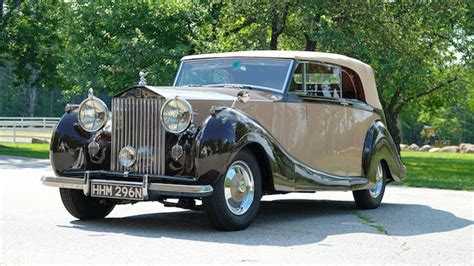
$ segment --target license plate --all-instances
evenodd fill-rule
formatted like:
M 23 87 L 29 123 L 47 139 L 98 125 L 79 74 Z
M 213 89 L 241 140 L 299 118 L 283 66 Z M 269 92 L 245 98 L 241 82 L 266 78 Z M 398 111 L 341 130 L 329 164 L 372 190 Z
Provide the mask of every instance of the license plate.
M 139 200 L 143 200 L 143 188 L 140 186 L 132 185 L 112 184 L 96 183 L 92 182 L 90 188 L 91 196 L 94 197 L 112 198 L 121 199 Z

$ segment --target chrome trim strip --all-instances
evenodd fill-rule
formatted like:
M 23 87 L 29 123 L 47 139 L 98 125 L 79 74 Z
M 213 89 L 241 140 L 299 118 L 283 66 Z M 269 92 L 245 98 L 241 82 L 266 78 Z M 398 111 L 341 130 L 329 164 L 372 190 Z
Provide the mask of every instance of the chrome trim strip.
M 90 183 L 94 183 L 107 184 L 124 185 L 133 186 L 139 186 L 141 187 L 143 183 L 141 182 L 120 181 L 114 180 L 96 179 L 95 179 L 94 179 L 90 181 Z
M 84 178 L 59 177 L 55 176 L 43 176 L 41 179 L 42 183 L 47 186 L 63 188 L 83 190 L 88 190 L 91 182 L 98 183 L 107 184 L 128 185 L 148 187 L 147 191 L 144 190 L 144 195 L 149 195 L 150 191 L 156 192 L 159 194 L 174 196 L 189 196 L 202 197 L 211 195 L 213 191 L 212 185 L 185 185 L 177 184 L 155 183 L 149 183 L 148 178 L 143 182 L 134 182 L 110 180 L 98 179 L 90 180 L 86 183 Z
M 210 195 L 213 191 L 213 189 L 211 185 L 180 185 L 176 184 L 156 183 L 150 183 L 149 186 L 149 190 L 153 191 L 168 192 L 190 193 L 197 194 L 208 194 Z
M 64 188 L 73 189 L 83 190 L 86 185 L 85 184 L 84 179 L 77 178 L 61 177 L 51 177 L 43 176 L 41 179 L 42 183 L 47 186 Z
M 177 72 L 177 74 L 175 78 L 173 83 L 173 87 L 176 86 L 176 83 L 180 74 L 181 74 L 182 64 L 183 66 L 183 61 L 181 61 L 180 64 L 179 68 Z
M 306 83 L 307 77 L 307 67 L 308 63 L 306 62 L 301 63 L 303 64 L 302 76 L 302 80 L 304 95 L 307 95 L 307 81 Z
M 153 137 L 153 153 L 155 154 L 159 154 L 158 149 L 158 148 L 160 145 L 159 141 L 160 137 L 161 134 L 159 133 L 157 137 Z M 155 156 L 153 159 L 153 167 L 152 171 L 155 172 L 161 172 L 158 160 Z M 152 113 L 155 114 L 158 112 L 158 107 L 157 109 L 158 103 L 158 101 L 154 101 L 153 105 L 153 109 Z M 153 122 L 153 128 L 156 129 L 158 128 L 158 121 L 157 119 L 153 119 L 152 124 Z
M 295 63 L 295 59 L 294 61 L 293 59 L 288 70 L 285 80 L 282 92 L 284 93 L 282 94 L 286 94 L 289 89 L 290 83 L 290 77 L 294 70 Z
M 112 99 L 112 106 L 111 106 L 112 118 L 111 137 L 111 168 L 114 169 L 115 169 L 115 160 L 116 153 L 114 152 L 116 149 L 115 147 L 116 143 L 114 131 L 116 128 L 116 120 L 118 120 L 113 118 L 116 117 L 116 112 L 113 108 L 114 102 L 115 104 L 115 99 Z
M 143 190 L 143 198 L 144 200 L 148 199 L 149 196 L 148 193 L 149 184 L 148 175 L 144 175 L 143 180 L 142 186 Z
M 83 192 L 85 196 L 89 196 L 90 188 L 89 183 L 90 177 L 90 173 L 89 171 L 85 171 L 84 176 L 83 184 L 84 184 L 83 188 Z

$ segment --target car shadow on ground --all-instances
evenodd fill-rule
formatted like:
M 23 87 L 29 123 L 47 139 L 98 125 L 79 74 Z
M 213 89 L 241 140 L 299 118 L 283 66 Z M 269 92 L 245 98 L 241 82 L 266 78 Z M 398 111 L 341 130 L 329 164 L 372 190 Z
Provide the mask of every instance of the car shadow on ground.
M 147 238 L 158 238 L 163 237 L 187 240 L 250 245 L 290 246 L 317 243 L 332 235 L 363 233 L 397 236 L 411 236 L 450 231 L 473 225 L 473 221 L 457 217 L 451 213 L 423 205 L 407 204 L 382 204 L 378 209 L 362 211 L 356 210 L 354 203 L 347 201 L 312 200 L 275 200 L 273 201 L 262 201 L 260 212 L 253 224 L 245 230 L 234 232 L 222 232 L 214 230 L 210 225 L 204 213 L 193 211 L 163 212 L 119 218 L 110 218 L 94 221 L 84 221 L 76 220 L 71 222 L 73 228 L 90 232 L 123 234 Z

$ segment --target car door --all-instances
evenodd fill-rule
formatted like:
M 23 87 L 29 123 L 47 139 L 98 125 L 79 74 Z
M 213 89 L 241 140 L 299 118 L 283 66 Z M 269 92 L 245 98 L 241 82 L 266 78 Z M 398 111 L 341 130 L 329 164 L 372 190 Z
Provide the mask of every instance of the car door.
M 346 166 L 346 172 L 347 176 L 359 177 L 363 175 L 362 170 L 362 156 L 364 143 L 369 129 L 376 119 L 380 119 L 379 115 L 375 113 L 373 108 L 367 104 L 357 99 L 345 99 L 346 105 L 347 127 L 346 135 L 343 137 L 348 140 L 347 144 L 346 159 L 350 162 Z
M 342 99 L 341 104 L 344 106 L 346 115 L 346 125 L 347 127 L 342 138 L 345 140 L 346 149 L 344 153 L 346 162 L 346 175 L 349 177 L 360 177 L 364 175 L 362 168 L 362 157 L 363 149 L 367 134 L 370 128 L 377 119 L 381 119 L 379 113 L 370 105 L 366 103 L 364 87 L 361 85 L 363 84 L 358 74 L 354 71 L 348 68 L 343 67 L 341 70 L 341 93 Z
M 285 113 L 284 117 L 287 127 L 283 134 L 283 144 L 285 148 L 294 158 L 312 168 L 329 174 L 343 177 L 347 176 L 346 162 L 344 158 L 347 152 L 347 143 L 351 140 L 346 139 L 347 123 L 346 107 L 342 98 L 336 96 L 340 93 L 340 73 L 338 67 L 315 62 L 299 62 L 294 74 L 292 83 L 290 87 L 285 108 Z M 297 186 L 305 186 L 297 181 Z

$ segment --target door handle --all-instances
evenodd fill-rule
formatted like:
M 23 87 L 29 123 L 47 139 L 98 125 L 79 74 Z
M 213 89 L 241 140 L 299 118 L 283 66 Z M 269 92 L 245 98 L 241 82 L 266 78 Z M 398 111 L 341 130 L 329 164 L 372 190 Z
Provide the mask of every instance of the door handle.
M 344 106 L 348 106 L 350 104 L 347 102 L 341 102 L 340 104 Z

